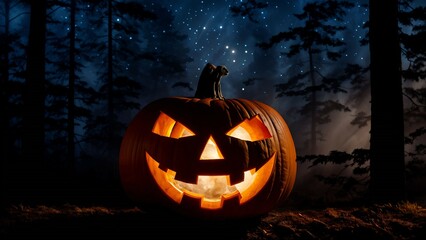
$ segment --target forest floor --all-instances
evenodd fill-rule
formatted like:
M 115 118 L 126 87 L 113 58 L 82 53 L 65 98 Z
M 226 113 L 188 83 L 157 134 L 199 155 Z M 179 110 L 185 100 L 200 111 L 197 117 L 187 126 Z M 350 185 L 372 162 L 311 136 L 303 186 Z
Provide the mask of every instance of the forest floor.
M 405 202 L 398 204 L 387 204 L 351 207 L 329 207 L 310 209 L 278 209 L 258 218 L 234 221 L 203 221 L 185 218 L 174 214 L 159 212 L 147 212 L 135 207 L 124 207 L 116 208 L 101 206 L 94 206 L 86 207 L 69 204 L 54 206 L 38 205 L 34 206 L 24 205 L 12 205 L 0 216 L 0 239 L 7 239 L 214 239 L 218 240 L 227 239 L 343 239 L 426 239 L 426 205 L 417 203 Z

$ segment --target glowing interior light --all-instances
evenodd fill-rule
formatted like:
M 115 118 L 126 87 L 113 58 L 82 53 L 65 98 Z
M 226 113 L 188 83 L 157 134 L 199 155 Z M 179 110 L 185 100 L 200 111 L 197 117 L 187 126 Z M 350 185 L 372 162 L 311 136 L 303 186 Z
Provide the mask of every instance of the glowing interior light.
M 201 155 L 200 160 L 212 160 L 223 159 L 223 156 L 220 150 L 217 146 L 211 135 L 209 139 L 207 142 Z
M 236 191 L 238 189 L 234 186 L 230 186 L 229 181 L 229 177 L 224 175 L 220 176 L 198 176 L 197 184 L 193 184 L 182 182 L 183 181 L 173 180 L 176 187 L 183 191 L 187 190 L 194 193 L 203 195 L 207 199 L 211 201 L 219 201 L 222 195 L 226 194 L 230 194 Z
M 176 138 L 176 139 L 185 137 L 194 136 L 195 134 L 181 123 L 176 121 L 172 118 L 166 114 L 162 112 L 160 112 L 160 114 L 158 118 L 153 127 L 152 132 L 161 136 L 167 137 Z
M 217 209 L 222 208 L 224 200 L 235 197 L 239 197 L 240 204 L 243 204 L 251 199 L 261 190 L 262 190 L 271 175 L 274 166 L 275 158 L 275 153 L 259 170 L 253 169 L 244 172 L 244 180 L 238 184 L 230 185 L 229 175 L 211 176 L 199 175 L 198 178 L 197 184 L 186 183 L 175 179 L 176 172 L 169 169 L 165 172 L 158 168 L 159 163 L 152 158 L 147 152 L 146 154 L 147 162 L 150 171 L 155 180 L 165 194 L 176 202 L 181 203 L 183 196 L 186 195 L 192 197 L 201 199 L 201 208 L 212 209 Z
M 251 137 L 249 132 L 244 128 L 238 125 L 235 129 L 233 129 L 232 133 L 229 135 L 235 137 L 242 140 L 251 141 Z
M 227 132 L 226 135 L 239 139 L 247 141 L 257 141 L 265 139 L 272 137 L 272 136 L 267 128 L 258 115 L 257 115 L 249 119 L 246 119 L 242 122 Z

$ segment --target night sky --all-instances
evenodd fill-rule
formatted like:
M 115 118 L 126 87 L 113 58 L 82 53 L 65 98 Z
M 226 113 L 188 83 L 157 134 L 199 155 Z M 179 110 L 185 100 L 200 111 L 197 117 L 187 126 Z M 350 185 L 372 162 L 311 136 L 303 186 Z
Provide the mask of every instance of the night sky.
M 307 1 L 265 1 L 269 5 L 265 8 L 257 11 L 256 19 L 258 23 L 251 22 L 247 17 L 233 15 L 229 8 L 241 1 L 229 0 L 216 1 L 208 0 L 186 1 L 159 1 L 143 1 L 147 6 L 156 4 L 160 4 L 171 10 L 175 18 L 176 29 L 182 33 L 188 35 L 188 45 L 191 49 L 190 56 L 195 60 L 188 65 L 188 73 L 193 73 L 188 76 L 198 80 L 198 75 L 205 63 L 210 62 L 216 65 L 226 65 L 230 71 L 229 79 L 223 81 L 224 94 L 251 96 L 243 93 L 248 89 L 242 86 L 241 82 L 250 78 L 257 78 L 266 81 L 273 81 L 269 84 L 262 84 L 265 89 L 264 93 L 274 98 L 274 81 L 285 80 L 285 70 L 293 63 L 279 53 L 285 51 L 287 47 L 284 43 L 267 52 L 255 46 L 256 43 L 266 41 L 273 35 L 281 31 L 286 31 L 290 27 L 297 26 L 297 20 L 292 14 L 302 12 L 303 7 Z M 356 5 L 349 13 L 344 23 L 347 28 L 346 32 L 340 37 L 347 42 L 348 50 L 342 60 L 362 64 L 366 63 L 365 49 L 360 49 L 358 42 L 364 37 L 365 33 L 362 27 L 368 17 L 368 11 L 362 4 L 367 1 L 354 1 Z

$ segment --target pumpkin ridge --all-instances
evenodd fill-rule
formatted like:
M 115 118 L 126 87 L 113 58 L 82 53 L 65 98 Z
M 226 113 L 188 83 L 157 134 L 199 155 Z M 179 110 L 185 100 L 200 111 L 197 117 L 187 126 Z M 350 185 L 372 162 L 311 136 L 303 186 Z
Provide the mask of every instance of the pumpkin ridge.
M 294 175 L 292 169 L 295 168 L 295 160 L 297 160 L 290 155 L 296 151 L 292 149 L 292 145 L 294 149 L 294 143 L 287 125 L 280 114 L 276 110 L 271 118 L 273 117 L 283 119 L 275 122 L 283 125 L 276 129 L 277 134 L 280 128 L 284 137 L 283 139 L 288 139 L 292 141 L 292 144 L 280 143 L 281 138 L 276 138 L 279 143 L 279 146 L 283 146 L 283 151 L 277 151 L 281 154 L 283 154 L 285 159 L 289 159 L 289 161 L 279 162 L 279 164 L 283 164 L 283 167 L 279 166 L 279 169 L 284 169 L 283 173 L 284 171 L 282 182 L 284 182 L 283 186 L 283 191 L 280 191 L 279 201 L 283 201 L 280 199 L 284 199 L 288 196 L 282 196 L 282 194 L 289 193 L 295 181 L 290 178 Z M 258 104 L 258 102 L 255 103 Z

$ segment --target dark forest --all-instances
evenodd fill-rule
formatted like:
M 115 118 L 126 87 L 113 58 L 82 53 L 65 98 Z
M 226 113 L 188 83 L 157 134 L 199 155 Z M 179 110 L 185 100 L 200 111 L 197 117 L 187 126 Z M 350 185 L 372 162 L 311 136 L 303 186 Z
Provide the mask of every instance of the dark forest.
M 24 237 L 16 233 L 30 229 L 45 237 L 57 217 L 63 225 L 68 224 L 66 218 L 82 218 L 82 224 L 71 225 L 79 232 L 87 226 L 99 230 L 91 221 L 99 221 L 108 226 L 129 224 L 133 235 L 138 221 L 147 224 L 141 231 L 155 235 L 162 217 L 170 218 L 163 229 L 181 236 L 192 227 L 183 227 L 184 222 L 217 237 L 216 230 L 233 232 L 231 239 L 317 239 L 340 239 L 350 233 L 342 231 L 319 233 L 325 229 L 338 228 L 324 218 L 340 214 L 334 207 L 351 207 L 364 218 L 374 218 L 374 210 L 383 213 L 395 211 L 414 221 L 411 229 L 398 232 L 391 223 L 372 230 L 349 230 L 359 237 L 376 237 L 390 239 L 415 239 L 425 233 L 426 199 L 426 3 L 420 0 L 369 1 L 365 0 L 277 1 L 247 0 L 197 1 L 101 0 L 1 0 L 0 5 L 0 55 L 1 215 L 1 234 L 10 239 Z M 160 99 L 169 97 L 212 98 L 218 101 L 259 101 L 275 109 L 284 119 L 294 141 L 297 167 L 294 181 L 274 212 L 237 223 L 227 219 L 212 229 L 202 222 L 170 212 L 167 207 L 141 203 L 128 197 L 120 171 L 123 139 L 133 120 L 145 107 Z M 221 94 L 212 96 L 197 92 L 197 83 L 214 75 Z M 326 209 L 326 213 L 303 212 L 310 220 L 304 219 L 292 212 Z M 266 121 L 264 115 L 249 116 L 244 122 Z M 171 102 L 163 107 L 170 112 L 177 111 L 179 104 Z M 222 145 L 213 132 L 207 143 Z M 255 150 L 257 142 L 251 143 L 236 143 Z M 263 144 L 269 143 L 269 133 L 258 140 Z M 375 219 L 385 225 L 384 214 Z M 283 226 L 282 219 L 292 219 L 290 224 Z M 181 116 L 189 116 L 193 112 L 184 110 Z M 180 124 L 175 115 L 166 116 Z M 224 158 L 218 149 L 215 158 Z M 151 127 L 153 133 L 165 135 Z M 172 221 L 181 222 L 176 229 Z M 230 130 L 228 141 L 233 142 Z M 82 211 L 76 217 L 77 208 Z M 29 223 L 20 219 L 32 219 Z

